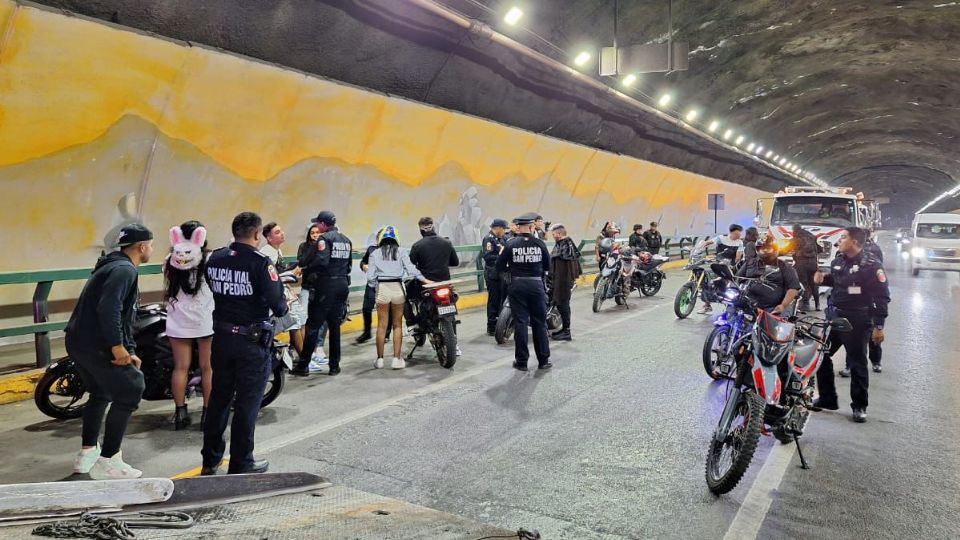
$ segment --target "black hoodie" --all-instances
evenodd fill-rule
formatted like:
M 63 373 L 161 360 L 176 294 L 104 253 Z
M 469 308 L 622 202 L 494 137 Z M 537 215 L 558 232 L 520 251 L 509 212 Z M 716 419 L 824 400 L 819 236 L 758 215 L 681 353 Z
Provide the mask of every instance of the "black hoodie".
M 409 255 L 411 261 L 423 274 L 426 278 L 432 281 L 446 281 L 450 279 L 450 267 L 459 266 L 460 261 L 452 242 L 432 232 L 421 232 L 423 237 L 412 245 Z
M 138 295 L 138 271 L 128 256 L 120 250 L 106 255 L 99 259 L 79 298 L 65 330 L 68 348 L 86 351 L 108 353 L 113 346 L 122 345 L 132 354 L 136 351 L 133 333 L 133 326 Z

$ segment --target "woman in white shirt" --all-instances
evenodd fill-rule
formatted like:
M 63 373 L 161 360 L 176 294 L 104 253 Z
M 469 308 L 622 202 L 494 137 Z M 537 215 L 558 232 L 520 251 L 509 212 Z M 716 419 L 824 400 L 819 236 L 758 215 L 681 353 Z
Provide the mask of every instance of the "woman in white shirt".
M 377 237 L 377 249 L 370 254 L 368 268 L 366 274 L 368 285 L 376 288 L 376 299 L 378 322 L 376 345 L 377 351 L 376 370 L 384 367 L 384 355 L 386 331 L 391 317 L 393 324 L 393 358 L 391 364 L 391 369 L 402 369 L 406 366 L 401 354 L 403 333 L 402 328 L 404 307 L 406 300 L 404 281 L 414 278 L 426 284 L 430 283 L 410 260 L 408 251 L 400 248 L 397 232 L 393 226 L 386 226 L 379 231 Z
M 180 430 L 190 425 L 191 421 L 185 400 L 188 373 L 192 363 L 194 343 L 197 345 L 204 407 L 201 419 L 203 423 L 212 383 L 211 351 L 213 328 L 213 296 L 204 276 L 207 256 L 206 230 L 199 221 L 189 221 L 170 229 L 172 250 L 164 262 L 165 299 L 167 312 L 166 333 L 170 342 L 174 360 L 174 369 L 171 375 L 171 389 L 176 407 L 174 418 L 175 429 Z

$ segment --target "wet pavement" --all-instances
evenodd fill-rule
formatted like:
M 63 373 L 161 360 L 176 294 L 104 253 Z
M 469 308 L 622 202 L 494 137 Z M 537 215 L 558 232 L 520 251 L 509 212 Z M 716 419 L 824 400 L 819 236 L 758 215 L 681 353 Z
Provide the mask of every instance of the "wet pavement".
M 498 346 L 484 334 L 481 312 L 465 313 L 459 331 L 464 355 L 453 371 L 441 369 L 428 351 L 402 371 L 373 370 L 373 345 L 348 346 L 343 375 L 291 381 L 277 403 L 263 412 L 257 438 L 261 456 L 270 459 L 274 469 L 316 472 L 343 486 L 405 501 L 498 527 L 539 529 L 545 538 L 720 538 L 784 538 L 955 538 L 960 507 L 960 458 L 957 453 L 958 343 L 956 321 L 960 319 L 960 277 L 933 272 L 912 278 L 891 244 L 884 243 L 893 294 L 882 375 L 871 374 L 870 421 L 864 425 L 851 423 L 848 410 L 814 415 L 802 442 L 812 470 L 802 471 L 794 451 L 765 436 L 746 478 L 731 494 L 716 498 L 705 489 L 703 470 L 707 443 L 723 404 L 725 385 L 708 380 L 699 356 L 711 323 L 698 314 L 680 322 L 672 313 L 673 294 L 685 277 L 674 270 L 660 294 L 652 298 L 631 297 L 629 309 L 608 303 L 597 315 L 590 311 L 587 286 L 574 295 L 574 341 L 554 346 L 552 371 L 521 374 L 511 369 L 512 345 Z M 0 482 L 55 480 L 67 476 L 79 437 L 79 421 L 59 422 L 44 418 L 29 401 L 0 407 L 0 434 L 9 458 L 0 463 Z M 175 431 L 168 425 L 171 402 L 146 403 L 137 414 L 124 448 L 124 457 L 150 475 L 172 475 L 199 465 L 200 430 Z M 837 379 L 841 396 L 849 391 L 848 381 Z

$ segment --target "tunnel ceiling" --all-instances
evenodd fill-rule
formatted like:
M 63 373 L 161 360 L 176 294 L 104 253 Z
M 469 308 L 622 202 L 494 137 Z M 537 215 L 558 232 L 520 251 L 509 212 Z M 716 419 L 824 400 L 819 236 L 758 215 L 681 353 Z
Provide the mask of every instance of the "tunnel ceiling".
M 643 75 L 637 89 L 651 97 L 670 90 L 679 109 L 695 106 L 704 111 L 703 119 L 715 117 L 834 185 L 850 186 L 874 196 L 890 198 L 885 213 L 907 215 L 958 183 L 960 171 L 956 150 L 960 125 L 960 5 L 951 1 L 675 0 L 673 8 L 674 39 L 691 44 L 689 71 Z M 44 0 L 45 4 L 179 39 L 205 44 L 343 81 L 495 120 L 506 124 L 772 191 L 798 182 L 724 146 L 693 136 L 673 123 L 593 88 L 557 69 L 551 69 L 401 0 L 285 0 L 277 3 L 254 0 Z M 613 0 L 518 0 L 526 12 L 522 24 L 535 33 L 505 29 L 499 19 L 511 0 L 440 0 L 443 5 L 493 27 L 542 54 L 569 64 L 569 52 L 613 43 Z M 667 1 L 621 0 L 618 36 L 621 44 L 640 44 L 667 38 Z M 959 206 L 951 199 L 937 206 L 941 210 Z

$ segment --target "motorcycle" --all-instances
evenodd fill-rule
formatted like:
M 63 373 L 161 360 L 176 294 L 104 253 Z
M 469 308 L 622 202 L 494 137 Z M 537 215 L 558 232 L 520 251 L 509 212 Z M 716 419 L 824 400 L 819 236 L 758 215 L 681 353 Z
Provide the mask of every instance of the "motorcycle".
M 598 312 L 606 299 L 613 298 L 617 305 L 627 305 L 627 297 L 635 290 L 639 290 L 642 296 L 651 296 L 659 292 L 666 275 L 659 267 L 669 259 L 644 253 L 638 254 L 633 248 L 621 249 L 614 247 L 607 256 L 595 286 L 593 305 L 593 312 Z
M 498 344 L 504 344 L 511 338 L 514 332 L 514 318 L 510 305 L 509 298 L 506 298 L 497 320 L 494 335 L 495 339 Z M 560 329 L 562 325 L 560 314 L 552 298 L 551 279 L 546 280 L 547 314 L 546 320 L 548 331 L 554 331 Z
M 412 357 L 417 348 L 424 345 L 428 337 L 437 355 L 438 361 L 442 367 L 449 369 L 453 367 L 457 358 L 457 336 L 455 330 L 458 312 L 456 304 L 458 297 L 453 288 L 452 281 L 445 281 L 422 286 L 419 303 L 415 305 L 417 325 L 413 332 L 414 346 L 407 357 L 408 361 Z
M 152 304 L 137 308 L 134 330 L 137 352 L 142 361 L 141 370 L 144 374 L 145 388 L 142 398 L 149 401 L 173 399 L 170 384 L 174 363 L 169 339 L 166 335 L 166 311 L 160 304 Z M 85 387 L 72 359 L 67 356 L 49 365 L 37 384 L 34 397 L 36 405 L 41 412 L 55 419 L 72 419 L 80 417 L 87 403 Z M 274 340 L 271 349 L 272 369 L 260 407 L 265 407 L 275 401 L 285 387 L 286 371 L 293 367 L 287 344 Z M 186 394 L 188 398 L 200 391 L 201 380 L 195 345 L 194 359 L 188 372 Z
M 727 281 L 705 267 L 714 263 L 716 258 L 707 256 L 706 252 L 701 243 L 691 254 L 687 264 L 683 269 L 690 272 L 688 279 L 678 290 L 675 296 L 674 311 L 677 318 L 684 319 L 692 313 L 698 298 L 711 303 L 719 303 L 723 301 L 723 294 L 727 287 Z
M 769 430 L 783 444 L 796 443 L 803 469 L 809 469 L 799 443 L 812 406 L 814 389 L 812 381 L 823 355 L 828 351 L 830 331 L 848 331 L 852 328 L 848 320 L 839 318 L 828 321 L 812 317 L 783 319 L 761 309 L 754 312 L 744 311 L 744 319 L 752 324 L 752 328 L 735 342 L 734 380 L 717 427 L 709 444 L 705 473 L 708 489 L 717 495 L 729 492 L 739 483 L 749 466 L 757 447 L 762 430 Z
M 740 282 L 735 286 L 731 286 L 726 289 L 723 294 L 725 310 L 714 322 L 714 327 L 704 343 L 702 355 L 703 365 L 707 374 L 713 379 L 729 378 L 734 369 L 734 345 L 750 330 L 749 323 L 749 314 L 756 311 L 755 303 L 746 295 L 747 288 L 753 280 L 748 278 L 737 278 Z M 713 262 L 710 269 L 722 276 L 724 271 L 729 272 L 728 266 Z M 730 280 L 735 281 L 731 274 Z

